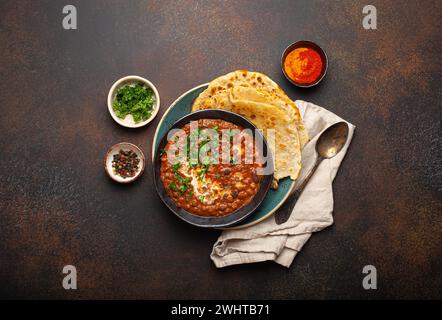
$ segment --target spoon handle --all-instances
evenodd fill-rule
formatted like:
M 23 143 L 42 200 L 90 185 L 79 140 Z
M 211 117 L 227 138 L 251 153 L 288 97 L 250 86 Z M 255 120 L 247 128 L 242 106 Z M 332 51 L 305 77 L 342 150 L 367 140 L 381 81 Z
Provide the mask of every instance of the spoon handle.
M 300 181 L 298 186 L 295 189 L 289 196 L 283 204 L 275 213 L 275 221 L 277 225 L 279 225 L 286 222 L 289 218 L 297 201 L 299 198 L 303 190 L 312 176 L 323 159 L 322 157 L 318 156 L 314 165 L 306 176 Z

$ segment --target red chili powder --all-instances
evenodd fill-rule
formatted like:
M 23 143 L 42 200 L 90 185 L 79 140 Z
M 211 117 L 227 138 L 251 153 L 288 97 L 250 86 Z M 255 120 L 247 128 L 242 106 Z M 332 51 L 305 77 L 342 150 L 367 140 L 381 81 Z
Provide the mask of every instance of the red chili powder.
M 320 77 L 323 63 L 321 57 L 318 52 L 311 48 L 302 47 L 294 50 L 289 53 L 286 57 L 284 61 L 284 69 L 287 75 L 294 81 L 300 84 L 309 84 L 313 83 Z

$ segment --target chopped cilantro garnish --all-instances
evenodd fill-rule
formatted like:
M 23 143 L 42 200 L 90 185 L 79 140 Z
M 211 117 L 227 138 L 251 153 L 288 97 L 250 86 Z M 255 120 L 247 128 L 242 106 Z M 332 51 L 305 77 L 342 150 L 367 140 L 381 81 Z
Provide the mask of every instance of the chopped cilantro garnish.
M 189 201 L 190 197 L 193 195 L 193 191 L 189 191 L 186 196 L 186 201 Z
M 179 183 L 183 183 L 184 179 L 182 177 L 179 173 L 175 173 L 175 176 L 178 182 Z
M 120 118 L 124 119 L 127 115 L 131 114 L 136 124 L 137 123 L 146 120 L 150 117 L 152 113 L 155 100 L 154 93 L 151 88 L 148 88 L 138 83 L 134 85 L 126 85 L 118 89 L 115 99 L 113 103 L 113 108 L 116 115 Z
M 186 192 L 189 189 L 190 185 L 190 181 L 191 181 L 189 177 L 183 178 L 177 171 L 175 174 L 175 177 L 177 181 L 179 184 L 178 190 L 182 193 Z
M 172 183 L 171 181 L 168 187 L 170 187 L 168 188 L 174 191 L 178 191 L 177 190 L 175 182 L 172 181 Z
M 172 165 L 172 170 L 175 174 L 177 172 L 180 167 L 180 163 L 178 162 Z
M 197 170 L 197 175 L 200 176 L 206 173 L 207 170 L 203 168 L 199 170 Z
M 180 188 L 178 188 L 181 193 L 185 193 L 189 188 L 189 185 L 187 184 L 183 184 L 178 187 Z

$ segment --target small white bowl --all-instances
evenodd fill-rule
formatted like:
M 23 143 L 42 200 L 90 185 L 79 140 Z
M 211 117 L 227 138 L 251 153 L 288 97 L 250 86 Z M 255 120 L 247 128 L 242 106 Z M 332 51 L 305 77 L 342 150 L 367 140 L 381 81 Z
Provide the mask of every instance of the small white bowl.
M 119 124 L 126 127 L 131 128 L 138 128 L 144 126 L 153 120 L 157 114 L 159 110 L 160 104 L 160 97 L 158 92 L 155 86 L 148 80 L 139 76 L 131 75 L 122 78 L 116 81 L 112 86 L 109 91 L 107 99 L 107 103 L 109 112 L 114 120 Z M 115 113 L 113 109 L 113 102 L 116 96 L 116 93 L 119 88 L 125 85 L 137 84 L 135 83 L 141 83 L 146 87 L 150 87 L 153 91 L 155 96 L 155 100 L 152 113 L 150 117 L 144 121 L 136 123 L 133 119 L 132 115 L 128 115 L 123 119 L 119 118 Z
M 126 142 L 122 142 L 114 145 L 110 147 L 106 153 L 104 160 L 104 164 L 105 170 L 110 178 L 120 183 L 128 183 L 132 182 L 138 178 L 143 173 L 145 166 L 145 158 L 143 153 L 140 148 L 135 145 L 131 143 Z M 133 177 L 124 178 L 114 173 L 112 166 L 113 156 L 119 153 L 120 150 L 127 151 L 131 150 L 136 153 L 140 161 L 138 170 Z

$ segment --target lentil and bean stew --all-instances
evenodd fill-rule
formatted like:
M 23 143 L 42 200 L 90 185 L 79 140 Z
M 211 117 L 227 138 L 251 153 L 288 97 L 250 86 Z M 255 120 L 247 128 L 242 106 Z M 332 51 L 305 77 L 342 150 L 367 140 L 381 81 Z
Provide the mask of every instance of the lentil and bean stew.
M 175 158 L 171 161 L 170 153 L 175 155 L 176 151 L 170 151 L 173 145 L 178 143 L 178 137 L 172 137 L 161 152 L 161 161 L 160 176 L 167 193 L 175 202 L 178 206 L 193 214 L 201 216 L 223 216 L 231 213 L 250 203 L 258 191 L 263 177 L 259 173 L 259 168 L 263 166 L 255 146 L 253 136 L 238 125 L 219 119 L 199 119 L 196 137 L 199 155 L 204 150 L 207 156 L 201 160 L 201 155 L 195 163 L 190 154 L 190 136 L 196 132 L 192 130 L 189 123 L 180 128 L 186 133 L 187 155 L 182 159 Z M 213 129 L 219 139 L 202 134 L 205 129 Z M 245 151 L 252 150 L 252 161 L 246 161 Z M 231 142 L 227 151 L 222 150 L 226 139 Z M 240 144 L 233 143 L 236 134 L 240 135 Z M 209 148 L 215 144 L 220 152 L 212 154 L 213 149 Z M 231 161 L 225 161 L 226 154 Z

